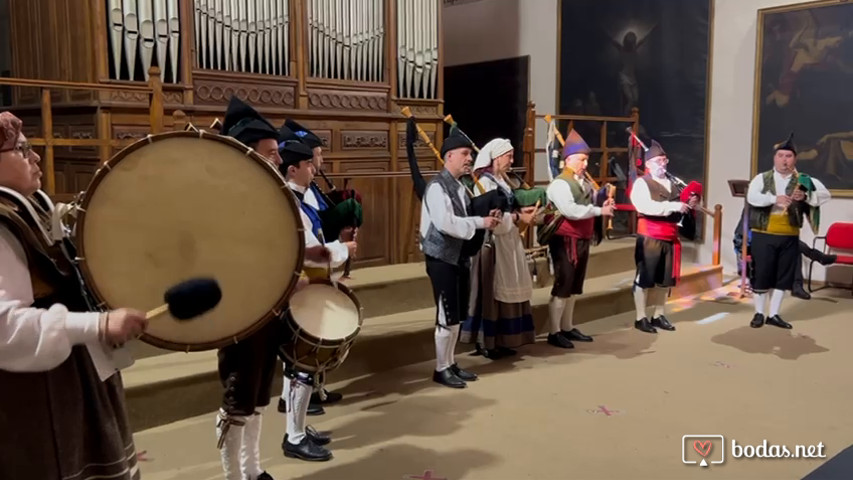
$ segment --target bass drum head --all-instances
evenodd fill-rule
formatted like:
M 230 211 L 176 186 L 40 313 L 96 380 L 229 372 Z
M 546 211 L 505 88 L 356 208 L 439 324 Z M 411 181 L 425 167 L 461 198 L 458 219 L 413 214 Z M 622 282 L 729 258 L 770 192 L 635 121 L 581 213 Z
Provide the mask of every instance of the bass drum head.
M 343 290 L 344 286 L 339 284 L 338 288 L 325 283 L 312 283 L 294 293 L 290 301 L 290 311 L 293 321 L 306 333 L 318 339 L 331 342 L 348 340 L 357 334 L 362 323 L 361 308 L 350 292 Z
M 283 309 L 298 279 L 304 255 L 303 231 L 296 200 L 274 167 L 236 140 L 215 135 L 201 136 L 192 132 L 171 132 L 150 137 L 126 148 L 98 171 L 85 197 L 76 228 L 81 270 L 96 297 L 108 308 L 128 307 L 146 311 L 164 304 L 164 292 L 175 284 L 194 277 L 212 277 L 218 281 L 222 292 L 221 302 L 212 310 L 190 321 L 177 321 L 168 312 L 151 319 L 144 341 L 163 348 L 186 351 L 219 348 L 251 335 Z

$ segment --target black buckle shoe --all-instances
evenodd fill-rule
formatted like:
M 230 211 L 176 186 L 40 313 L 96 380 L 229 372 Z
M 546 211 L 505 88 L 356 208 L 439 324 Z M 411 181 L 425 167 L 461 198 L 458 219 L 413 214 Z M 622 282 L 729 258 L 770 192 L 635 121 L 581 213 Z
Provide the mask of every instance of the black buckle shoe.
M 459 378 L 464 381 L 475 381 L 479 378 L 477 375 L 471 372 L 466 371 L 462 369 L 456 364 L 454 363 L 450 368 L 454 375 L 455 375 Z
M 561 331 L 560 333 L 567 339 L 571 341 L 592 342 L 593 338 L 582 333 L 576 328 L 571 329 L 573 330 L 567 331 Z
M 795 283 L 792 288 L 791 292 L 792 296 L 806 300 L 810 300 L 811 296 L 804 288 L 802 283 Z
M 751 328 L 758 328 L 762 327 L 765 322 L 764 314 L 756 313 L 750 323 Z
M 765 324 L 776 326 L 780 328 L 789 329 L 793 328 L 791 324 L 785 321 L 778 315 L 774 315 L 766 320 Z
M 574 347 L 573 343 L 567 338 L 563 335 L 559 333 L 554 334 L 549 334 L 547 338 L 547 343 L 554 346 L 561 348 L 568 349 L 573 349 Z
M 505 347 L 497 347 L 495 350 L 503 357 L 513 356 L 517 354 L 516 350 Z
M 313 404 L 324 405 L 336 403 L 342 400 L 343 396 L 340 392 L 331 392 L 324 389 L 324 393 L 327 399 L 322 400 L 319 392 L 312 393 L 310 401 Z
M 663 329 L 669 331 L 674 331 L 675 328 L 663 314 L 661 316 L 653 318 L 651 321 L 651 325 L 654 327 Z
M 306 432 L 306 435 L 299 444 L 288 443 L 286 434 L 282 444 L 282 449 L 285 456 L 291 458 L 295 458 L 307 461 L 329 461 L 332 457 L 332 453 L 322 446 L 316 444 Z
M 274 478 L 266 472 L 264 471 L 258 476 L 256 480 L 274 480 Z
M 635 321 L 634 327 L 637 329 L 647 333 L 651 333 L 656 334 L 657 332 L 656 328 L 649 322 L 648 318 L 645 317 L 640 320 Z
M 433 381 L 448 387 L 455 388 L 467 388 L 467 383 L 458 377 L 448 368 L 440 372 L 434 371 L 433 377 Z

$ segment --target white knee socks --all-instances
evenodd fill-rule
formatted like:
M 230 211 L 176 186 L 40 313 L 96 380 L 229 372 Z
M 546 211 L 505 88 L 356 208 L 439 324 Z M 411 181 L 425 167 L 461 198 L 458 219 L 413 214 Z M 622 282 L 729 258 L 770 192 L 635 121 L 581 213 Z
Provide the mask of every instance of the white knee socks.
M 755 312 L 758 314 L 765 315 L 765 304 L 767 297 L 767 293 L 759 293 L 755 292 L 754 295 Z
M 573 328 L 573 314 L 576 298 L 577 297 L 572 296 L 563 300 L 565 300 L 565 307 L 561 319 L 561 323 L 560 327 L 562 331 L 570 332 Z
M 287 414 L 286 412 L 287 424 L 286 429 L 288 438 L 287 442 L 295 445 L 300 443 L 305 437 L 306 416 L 312 390 L 312 387 L 296 380 L 285 379 L 285 387 L 287 407 Z
M 633 293 L 636 312 L 636 319 L 637 321 L 641 320 L 646 317 L 646 300 L 647 290 L 636 286 L 634 286 Z
M 448 368 L 455 363 L 455 346 L 459 336 L 460 328 L 459 324 L 448 327 L 436 326 L 434 335 L 435 339 L 436 357 L 436 371 L 440 372 Z
M 263 473 L 260 463 L 260 440 L 262 421 L 262 413 L 265 407 L 258 407 L 256 411 L 255 415 L 248 417 L 243 432 L 243 436 L 241 452 L 242 473 L 246 479 L 255 479 Z
M 656 287 L 652 291 L 654 299 L 650 301 L 654 307 L 653 318 L 659 317 L 665 315 L 665 306 L 668 292 L 668 288 L 664 288 Z
M 239 425 L 231 424 L 227 426 L 227 432 L 223 436 L 223 432 L 226 428 L 225 420 L 229 416 L 221 408 L 216 417 L 216 436 L 222 443 L 220 450 L 221 461 L 225 476 L 225 480 L 242 480 L 243 476 L 241 472 L 241 451 L 244 435 L 244 425 Z M 240 416 L 241 417 L 229 417 L 234 420 L 245 423 L 249 418 Z
M 784 298 L 785 291 L 782 290 L 775 289 L 771 291 L 770 306 L 769 316 L 771 317 L 779 314 L 781 307 L 782 302 Z
M 552 296 L 549 305 L 549 315 L 550 323 L 549 334 L 555 334 L 560 332 L 563 314 L 566 308 L 567 300 L 568 299 Z

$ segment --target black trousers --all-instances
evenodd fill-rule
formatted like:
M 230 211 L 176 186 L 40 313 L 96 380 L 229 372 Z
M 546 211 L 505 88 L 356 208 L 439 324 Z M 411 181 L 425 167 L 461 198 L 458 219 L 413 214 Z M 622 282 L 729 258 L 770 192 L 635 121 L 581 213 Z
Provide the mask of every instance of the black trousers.
M 275 318 L 255 333 L 240 342 L 221 348 L 218 353 L 218 366 L 220 381 L 225 389 L 221 408 L 230 415 L 247 416 L 254 414 L 256 407 L 268 406 L 271 396 L 271 388 L 277 364 L 278 348 L 281 342 L 282 322 Z
M 775 235 L 758 232 L 752 232 L 751 253 L 753 264 L 753 273 L 751 281 L 753 292 L 762 293 L 772 289 L 785 290 L 792 290 L 797 270 L 801 270 L 799 240 L 798 236 Z
M 441 325 L 439 318 L 439 309 L 440 301 L 443 308 L 446 326 L 460 325 L 467 317 L 470 288 L 470 268 L 467 261 L 454 265 L 426 255 L 426 270 L 432 284 L 436 308 L 436 325 Z
M 674 263 L 675 245 L 671 242 L 657 239 L 638 234 L 635 246 L 635 261 L 637 268 L 637 275 L 635 279 L 635 285 L 640 288 L 645 289 L 657 287 L 672 287 L 677 283 L 674 274 Z

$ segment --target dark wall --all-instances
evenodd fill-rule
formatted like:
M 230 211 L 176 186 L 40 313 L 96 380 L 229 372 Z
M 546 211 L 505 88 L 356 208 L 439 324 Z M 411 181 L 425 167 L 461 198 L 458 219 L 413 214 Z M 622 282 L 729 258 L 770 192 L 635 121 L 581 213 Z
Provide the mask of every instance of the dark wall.
M 705 165 L 706 96 L 709 78 L 708 59 L 710 48 L 710 0 L 563 0 L 561 13 L 559 109 L 562 114 L 590 114 L 628 116 L 632 107 L 639 107 L 642 139 L 654 138 L 662 144 L 670 159 L 670 171 L 685 180 L 704 181 Z M 608 145 L 624 147 L 628 145 L 624 123 L 609 128 Z M 599 146 L 599 132 L 596 125 L 581 125 L 578 131 L 592 147 Z M 627 158 L 623 156 L 620 160 L 627 169 Z
M 518 57 L 494 61 L 446 67 L 444 71 L 445 97 L 444 114 L 451 114 L 462 130 L 480 147 L 492 139 L 498 137 L 509 139 L 515 148 L 515 166 L 522 164 L 522 142 L 525 125 L 526 108 L 529 96 L 529 56 Z

